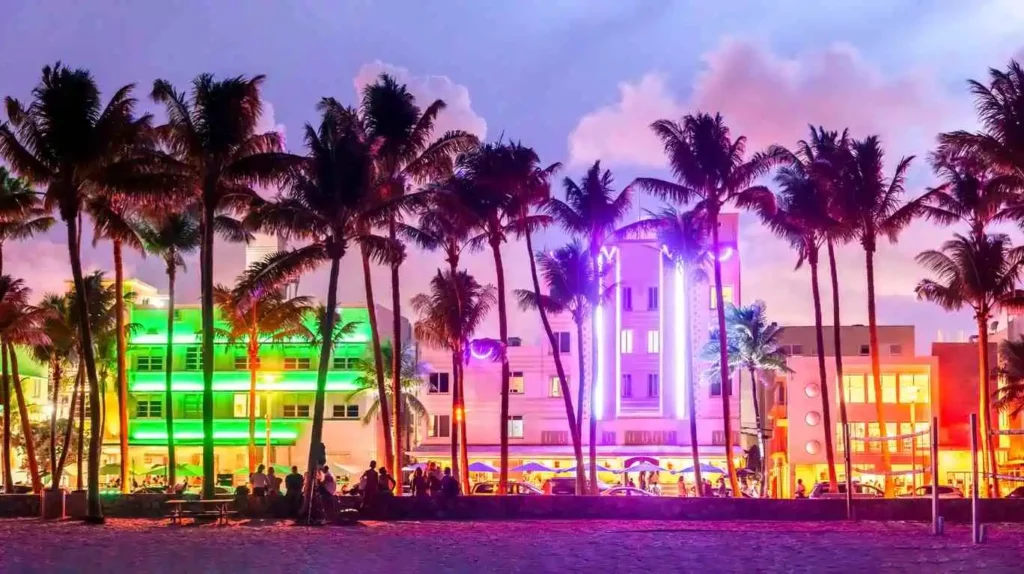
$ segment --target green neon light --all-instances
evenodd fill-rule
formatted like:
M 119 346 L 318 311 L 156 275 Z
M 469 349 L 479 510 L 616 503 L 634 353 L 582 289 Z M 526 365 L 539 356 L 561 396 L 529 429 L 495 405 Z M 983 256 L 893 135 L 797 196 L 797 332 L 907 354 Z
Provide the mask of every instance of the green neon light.
M 282 371 L 278 372 L 260 371 L 257 375 L 257 391 L 315 391 L 317 373 L 310 371 Z M 164 392 L 166 376 L 164 372 L 135 372 L 130 374 L 129 387 L 130 392 Z M 247 391 L 250 387 L 250 374 L 245 371 L 214 372 L 213 391 Z M 203 388 L 203 374 L 200 370 L 172 373 L 172 392 L 201 392 Z M 328 371 L 326 391 L 354 391 L 360 388 L 356 381 L 360 374 L 353 371 Z
M 162 333 L 156 334 L 144 334 L 131 337 L 130 344 L 137 345 L 165 345 L 167 342 L 166 334 Z M 193 334 L 175 334 L 173 338 L 173 344 L 199 344 L 201 339 L 198 333 Z M 370 340 L 367 335 L 360 333 L 355 333 L 341 338 L 341 343 L 368 343 Z M 293 337 L 285 340 L 282 342 L 297 344 L 309 344 L 308 340 L 303 338 Z M 223 341 L 217 341 L 217 343 L 223 344 Z M 275 345 L 282 341 L 275 341 Z
M 167 445 L 166 423 L 161 420 L 132 420 L 129 424 L 129 443 L 137 445 Z M 244 419 L 225 419 L 214 421 L 214 444 L 229 445 L 248 444 L 248 421 Z M 279 445 L 292 445 L 299 438 L 302 423 L 291 419 L 276 419 L 271 422 L 270 444 Z M 201 420 L 175 420 L 174 444 L 201 444 L 204 437 Z M 257 420 L 255 437 L 258 444 L 265 444 L 266 431 L 265 420 Z

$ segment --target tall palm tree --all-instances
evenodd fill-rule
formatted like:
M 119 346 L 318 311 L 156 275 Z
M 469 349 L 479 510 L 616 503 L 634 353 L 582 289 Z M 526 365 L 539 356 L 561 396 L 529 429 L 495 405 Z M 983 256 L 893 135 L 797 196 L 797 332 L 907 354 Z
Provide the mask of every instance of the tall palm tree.
M 1012 247 L 1008 236 L 1001 234 L 990 234 L 971 238 L 956 234 L 953 239 L 944 243 L 940 250 L 925 251 L 917 256 L 917 261 L 930 271 L 937 279 L 923 279 L 915 289 L 919 299 L 933 302 L 950 311 L 968 307 L 973 310 L 978 330 L 979 374 L 979 394 L 985 457 L 989 466 L 996 496 L 999 491 L 994 440 L 990 433 L 992 429 L 989 381 L 991 377 L 988 356 L 988 335 L 989 323 L 995 312 L 1001 309 L 1016 311 L 1024 309 L 1024 290 L 1018 289 L 1017 284 L 1024 273 L 1024 247 Z
M 558 314 L 568 313 L 576 328 L 579 370 L 581 379 L 578 384 L 583 389 L 584 355 L 583 324 L 589 319 L 593 309 L 602 302 L 595 271 L 588 253 L 580 243 L 573 242 L 552 252 L 537 251 L 536 257 L 547 291 L 516 290 L 515 294 L 522 309 L 542 309 L 546 312 Z M 568 381 L 560 376 L 560 387 L 573 442 L 577 473 L 578 493 L 583 495 L 586 481 L 582 450 L 581 426 L 574 412 Z M 578 400 L 583 401 L 583 391 L 578 391 Z
M 288 185 L 278 200 L 261 206 L 251 214 L 247 222 L 250 226 L 308 243 L 302 247 L 269 256 L 248 271 L 247 289 L 273 288 L 303 272 L 314 269 L 326 263 L 330 264 L 326 309 L 337 309 L 337 290 L 341 260 L 354 242 L 381 263 L 389 263 L 399 251 L 391 241 L 367 233 L 366 219 L 375 216 L 366 210 L 366 202 L 371 196 L 375 175 L 372 144 L 365 139 L 365 131 L 355 110 L 341 106 L 337 101 L 328 98 L 320 101 L 321 122 L 318 129 L 307 123 L 303 132 L 307 153 L 290 176 Z M 315 476 L 321 450 L 327 374 L 334 338 L 336 313 L 328 313 L 320 323 L 321 352 L 319 361 L 308 464 L 309 476 Z M 308 500 L 312 493 L 312 481 L 307 481 L 305 494 Z
M 151 95 L 154 101 L 165 106 L 168 121 L 156 130 L 174 160 L 171 170 L 177 177 L 173 187 L 183 193 L 182 204 L 197 206 L 200 216 L 200 264 L 202 328 L 201 341 L 203 378 L 203 497 L 214 496 L 213 394 L 214 268 L 214 234 L 218 225 L 217 217 L 227 212 L 244 213 L 259 197 L 251 186 L 277 183 L 295 163 L 296 158 L 285 153 L 281 135 L 276 131 L 256 132 L 263 108 L 260 91 L 265 77 L 261 75 L 248 78 L 242 76 L 217 80 L 210 74 L 201 74 L 194 79 L 189 93 L 179 92 L 168 80 L 155 80 Z
M 415 420 L 427 417 L 427 410 L 417 396 L 422 386 L 426 368 L 418 359 L 414 345 L 407 341 L 398 358 L 400 366 L 399 375 L 403 391 L 399 400 L 403 401 L 402 414 L 398 428 L 399 434 L 410 435 L 415 427 Z M 362 373 L 354 382 L 358 388 L 349 395 L 349 400 L 364 395 L 373 397 L 371 403 L 363 417 L 363 424 L 368 425 L 377 417 L 382 405 L 376 389 L 376 361 L 371 357 L 363 357 L 357 363 L 356 370 Z M 393 345 L 386 343 L 382 347 L 386 378 L 394 377 L 391 369 L 396 364 Z M 392 472 L 401 473 L 401 468 L 394 468 Z M 387 397 L 392 402 L 396 401 L 394 396 Z M 391 388 L 387 388 L 387 392 L 391 392 Z
M 467 492 L 469 487 L 468 454 L 468 438 L 465 432 L 464 373 L 462 366 L 462 359 L 471 338 L 494 304 L 496 298 L 493 286 L 480 284 L 465 271 L 453 271 L 443 272 L 439 270 L 430 283 L 431 292 L 418 294 L 411 302 L 412 307 L 419 317 L 414 326 L 414 333 L 417 340 L 432 348 L 446 348 L 452 353 L 453 387 L 452 420 L 454 424 L 451 453 L 453 472 L 459 477 L 462 488 Z M 461 451 L 457 452 L 457 445 L 461 445 Z
M 884 174 L 884 153 L 878 136 L 869 136 L 863 140 L 851 142 L 848 150 L 843 153 L 842 182 L 837 200 L 838 209 L 864 250 L 867 282 L 869 337 L 873 384 L 876 400 L 876 413 L 880 429 L 886 429 L 882 404 L 881 376 L 874 275 L 874 256 L 880 236 L 894 243 L 903 229 L 920 213 L 929 193 L 908 202 L 903 202 L 905 174 L 914 156 L 904 157 L 897 164 L 889 179 Z M 893 496 L 893 485 L 888 441 L 881 441 L 882 459 L 882 472 L 885 476 L 885 496 Z
M 82 384 L 81 369 L 79 353 L 79 339 L 72 306 L 71 294 L 47 294 L 38 306 L 47 312 L 42 328 L 47 340 L 33 347 L 33 355 L 36 360 L 48 365 L 52 394 L 49 401 L 55 406 L 50 415 L 49 449 L 51 488 L 57 488 L 62 475 L 64 458 L 70 438 L 69 433 L 61 449 L 62 458 L 58 459 L 57 452 L 58 427 L 57 423 L 61 392 L 64 386 L 65 374 L 78 364 L 77 371 L 74 378 L 66 431 L 72 428 Z M 81 469 L 79 467 L 78 484 L 79 490 L 83 486 Z M 78 451 L 82 450 L 80 443 Z
M 127 359 L 127 334 L 125 328 L 126 313 L 124 298 L 124 278 L 123 251 L 125 247 L 144 254 L 144 247 L 134 215 L 130 210 L 132 201 L 129 197 L 102 195 L 97 195 L 86 202 L 85 209 L 93 221 L 95 228 L 93 243 L 94 247 L 102 238 L 111 241 L 113 248 L 115 311 L 117 318 L 115 357 L 116 361 L 116 387 L 118 406 L 120 461 L 120 480 L 122 493 L 131 493 L 131 483 L 129 479 L 128 432 Z
M 833 492 L 838 492 L 838 483 L 835 465 L 835 443 L 833 437 L 834 428 L 831 417 L 831 386 L 827 380 L 821 297 L 818 271 L 820 249 L 828 242 L 831 232 L 840 226 L 831 213 L 831 197 L 826 186 L 814 174 L 813 156 L 779 150 L 789 158 L 776 174 L 775 181 L 779 187 L 777 199 L 777 212 L 767 215 L 765 222 L 774 233 L 787 241 L 797 252 L 797 270 L 807 261 L 810 272 L 816 342 L 816 350 L 829 482 Z M 763 450 L 763 440 L 760 440 L 761 456 L 767 455 Z M 804 142 L 801 147 L 809 152 L 809 146 Z M 837 323 L 832 329 L 839 330 Z
M 160 216 L 156 216 L 146 225 L 142 226 L 140 230 L 146 251 L 159 257 L 164 261 L 168 282 L 168 295 L 167 338 L 165 352 L 165 386 L 164 395 L 167 436 L 174 437 L 173 400 L 172 383 L 174 348 L 175 293 L 177 270 L 185 267 L 184 256 L 198 250 L 200 233 L 198 220 L 191 214 L 183 210 L 166 212 Z M 168 439 L 168 484 L 176 484 L 176 462 L 174 441 Z
M 248 436 L 249 472 L 255 472 L 257 463 L 256 437 L 255 433 L 256 423 L 257 397 L 256 392 L 258 373 L 260 369 L 260 351 L 264 345 L 282 344 L 297 339 L 309 341 L 314 337 L 304 323 L 304 319 L 313 308 L 312 299 L 303 296 L 286 298 L 280 289 L 248 291 L 245 284 L 246 277 L 243 273 L 233 290 L 220 285 L 215 287 L 214 299 L 225 327 L 214 332 L 229 345 L 244 345 L 246 350 L 246 364 L 250 374 L 250 384 L 247 408 L 249 421 Z
M 548 212 L 562 228 L 586 241 L 592 269 L 598 270 L 599 266 L 598 260 L 602 246 L 610 238 L 620 221 L 627 214 L 631 200 L 631 193 L 628 187 L 616 194 L 612 186 L 614 181 L 610 170 L 602 171 L 597 160 L 578 183 L 567 177 L 563 181 L 565 200 L 551 198 L 546 206 Z M 591 404 L 589 422 L 589 457 L 592 483 L 596 483 L 596 438 L 597 428 L 596 409 L 593 401 L 600 400 L 593 395 L 593 386 L 597 370 L 597 338 L 593 337 L 591 348 Z M 581 362 L 576 416 L 579 433 L 582 438 L 582 427 L 585 381 L 585 371 Z M 597 330 L 595 306 L 590 315 L 592 333 Z M 579 349 L 580 361 L 584 361 L 582 344 Z M 598 291 L 601 287 L 595 286 L 593 290 Z
M 133 150 L 143 145 L 150 128 L 150 117 L 146 115 L 136 118 L 134 113 L 135 103 L 130 85 L 117 90 L 106 105 L 102 104 L 99 90 L 90 73 L 83 69 L 72 70 L 59 64 L 42 68 L 42 80 L 33 90 L 31 103 L 27 106 L 9 96 L 5 102 L 9 123 L 0 127 L 0 154 L 18 174 L 32 184 L 46 189 L 44 201 L 46 207 L 56 207 L 67 226 L 69 260 L 77 295 L 84 364 L 94 420 L 100 411 L 98 378 L 84 292 L 84 278 L 80 257 L 79 222 L 84 202 L 93 191 L 129 184 L 150 184 L 129 175 L 138 172 L 139 161 Z M 101 427 L 94 423 L 90 434 L 88 522 L 102 523 L 98 471 L 101 441 Z
M 635 223 L 625 226 L 616 233 L 622 237 L 637 237 L 653 232 L 659 245 L 663 246 L 676 271 L 676 279 L 698 284 L 707 282 L 707 269 L 713 265 L 712 253 L 708 240 L 710 232 L 703 217 L 695 211 L 681 212 L 673 207 L 667 207 Z M 698 496 L 704 496 L 703 483 L 699 453 L 699 444 L 696 411 L 696 381 L 694 375 L 694 360 L 693 345 L 688 341 L 684 348 L 686 369 L 686 393 L 691 451 L 691 460 L 694 476 L 695 491 Z M 684 313 L 684 331 L 689 334 L 693 333 L 692 313 Z
M 54 224 L 54 220 L 42 206 L 41 196 L 32 190 L 19 178 L 14 177 L 4 167 L 0 166 L 0 275 L 3 275 L 3 246 L 9 240 L 21 240 L 46 231 Z
M 659 120 L 652 124 L 652 129 L 662 142 L 672 171 L 677 181 L 672 182 L 654 178 L 637 178 L 631 185 L 661 198 L 682 204 L 695 203 L 695 208 L 710 228 L 712 253 L 719 253 L 719 215 L 725 207 L 729 206 L 769 213 L 774 209 L 773 195 L 767 188 L 753 183 L 766 174 L 774 163 L 780 159 L 777 153 L 758 153 L 749 158 L 745 158 L 746 138 L 742 135 L 734 140 L 721 115 L 699 114 L 686 116 L 679 122 Z M 733 454 L 733 441 L 730 405 L 731 385 L 728 380 L 726 348 L 720 348 L 720 372 L 723 382 L 722 404 L 727 466 L 731 488 L 736 498 L 740 495 Z M 715 256 L 713 266 L 718 328 L 721 333 L 726 331 L 720 260 Z
M 761 487 L 763 495 L 766 475 L 764 462 L 766 457 L 764 416 L 759 399 L 759 388 L 764 385 L 760 375 L 767 373 L 789 373 L 793 371 L 786 366 L 786 357 L 780 348 L 780 338 L 783 330 L 775 323 L 767 320 L 765 303 L 757 301 L 749 306 L 727 305 L 727 330 L 726 337 L 730 370 L 744 370 L 750 375 L 752 403 L 755 415 L 757 437 L 761 460 Z M 721 337 L 712 337 L 705 350 L 705 358 L 713 363 L 719 359 Z M 720 374 L 720 367 L 716 363 L 709 371 L 710 376 L 717 378 Z
M 967 225 L 970 237 L 979 241 L 986 235 L 988 226 L 1002 221 L 1020 219 L 1024 214 L 1024 208 L 1017 199 L 1016 192 L 1024 187 L 1024 177 L 1015 174 L 1001 175 L 994 173 L 978 153 L 966 149 L 963 154 L 953 155 L 952 150 L 946 149 L 931 154 L 929 159 L 934 172 L 941 178 L 942 183 L 932 190 L 922 208 L 922 215 L 938 224 L 947 226 L 962 223 Z

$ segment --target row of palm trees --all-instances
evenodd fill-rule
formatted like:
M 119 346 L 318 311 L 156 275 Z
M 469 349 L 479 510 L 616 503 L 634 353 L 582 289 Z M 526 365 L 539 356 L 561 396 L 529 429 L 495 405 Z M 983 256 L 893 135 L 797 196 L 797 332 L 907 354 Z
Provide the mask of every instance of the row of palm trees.
M 557 344 L 547 313 L 570 311 L 580 338 L 584 321 L 593 319 L 604 295 L 599 247 L 623 233 L 619 226 L 636 189 L 691 210 L 663 214 L 652 225 L 668 238 L 682 230 L 690 234 L 671 257 L 690 272 L 708 267 L 714 282 L 719 333 L 727 332 L 719 259 L 687 250 L 686 241 L 719 252 L 719 214 L 733 208 L 756 211 L 810 266 L 820 353 L 823 349 L 817 267 L 822 246 L 828 251 L 835 323 L 839 322 L 835 248 L 856 240 L 865 251 L 873 384 L 881 397 L 874 285 L 874 257 L 880 238 L 894 241 L 910 221 L 923 215 L 946 224 L 974 210 L 956 178 L 969 170 L 995 181 L 1008 198 L 999 218 L 1015 219 L 1022 137 L 1014 119 L 1024 98 L 1021 67 L 1013 61 L 1006 72 L 993 70 L 989 84 L 972 83 L 983 121 L 983 132 L 943 134 L 934 163 L 946 182 L 920 197 L 904 201 L 904 178 L 912 158 L 903 158 L 886 176 L 881 141 L 817 128 L 792 151 L 776 146 L 747 156 L 744 137 L 733 137 L 721 116 L 699 113 L 651 125 L 663 143 L 673 180 L 643 177 L 616 193 L 611 174 L 596 163 L 580 181 L 565 180 L 565 200 L 550 198 L 550 182 L 559 165 L 543 165 L 533 149 L 512 141 L 482 143 L 465 132 L 432 133 L 442 100 L 421 109 L 406 88 L 386 75 L 365 89 L 356 108 L 326 97 L 318 103 L 319 123 L 303 127 L 304 156 L 287 153 L 278 132 L 258 133 L 263 76 L 220 79 L 200 74 L 186 92 L 157 79 L 149 95 L 165 108 L 166 123 L 155 127 L 152 116 L 135 114 L 134 86 L 119 88 L 105 105 L 89 71 L 47 65 L 28 105 L 7 98 L 8 123 L 0 127 L 0 153 L 19 176 L 43 193 L 7 211 L 2 221 L 45 228 L 47 215 L 55 211 L 65 223 L 78 319 L 80 361 L 94 418 L 100 411 L 96 350 L 80 256 L 83 213 L 93 220 L 96 238 L 110 240 L 115 253 L 116 362 L 122 454 L 127 450 L 125 363 L 121 262 L 124 248 L 147 247 L 165 259 L 171 282 L 184 254 L 198 246 L 201 284 L 205 495 L 213 490 L 212 394 L 215 290 L 213 283 L 215 234 L 238 241 L 257 229 L 295 239 L 301 247 L 271 256 L 247 272 L 236 287 L 239 310 L 251 313 L 257 295 L 324 264 L 330 266 L 326 309 L 335 309 L 341 259 L 357 247 L 364 272 L 378 398 L 389 467 L 403 461 L 401 353 L 393 353 L 389 390 L 370 274 L 373 263 L 389 267 L 394 318 L 392 348 L 401 349 L 401 294 L 398 274 L 409 244 L 443 251 L 448 267 L 416 305 L 422 333 L 433 320 L 447 328 L 432 343 L 451 349 L 455 379 L 453 448 L 466 445 L 461 359 L 473 330 L 491 305 L 496 306 L 500 344 L 508 345 L 507 309 L 503 248 L 511 237 L 525 240 L 534 289 L 516 295 L 522 304 L 537 309 L 551 345 Z M 560 356 L 554 355 L 578 468 L 590 467 L 590 485 L 596 485 L 595 418 L 590 408 L 590 465 L 581 460 L 586 381 L 582 379 L 574 408 Z M 325 384 L 338 316 L 325 311 L 319 325 L 321 346 L 309 465 L 316 466 L 322 432 Z M 465 249 L 488 249 L 494 259 L 496 287 L 484 286 L 458 268 Z M 548 257 L 534 255 L 533 233 L 556 222 L 580 241 Z M 501 486 L 507 484 L 509 364 L 501 360 Z M 98 472 L 89 472 L 90 518 L 99 522 Z M 835 481 L 829 409 L 823 408 L 830 481 Z M 90 428 L 90 466 L 99 465 L 100 424 Z M 728 393 L 722 395 L 727 453 L 733 449 Z M 720 378 L 729 380 L 727 345 L 719 345 Z M 278 197 L 266 201 L 256 189 L 273 184 L 282 188 Z M 761 183 L 776 168 L 777 195 Z M 726 457 L 733 492 L 739 494 L 732 457 Z M 577 288 L 559 293 L 559 281 L 576 281 Z M 0 241 L 25 236 L 4 227 Z M 138 221 L 150 221 L 151 234 L 139 233 Z M 883 467 L 888 468 L 889 452 L 883 440 Z M 829 385 L 822 384 L 822 400 L 827 403 Z M 842 391 L 840 417 L 847 422 Z M 825 383 L 824 355 L 818 372 Z

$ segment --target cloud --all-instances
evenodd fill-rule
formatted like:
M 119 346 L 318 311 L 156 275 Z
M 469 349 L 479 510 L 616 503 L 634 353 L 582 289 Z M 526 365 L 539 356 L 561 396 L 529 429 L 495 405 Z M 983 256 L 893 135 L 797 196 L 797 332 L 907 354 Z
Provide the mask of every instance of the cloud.
M 661 144 L 647 127 L 658 118 L 676 119 L 695 110 L 722 113 L 735 135 L 746 135 L 751 150 L 775 143 L 790 145 L 806 135 L 808 123 L 839 129 L 847 126 L 855 137 L 879 133 L 893 154 L 911 153 L 930 146 L 934 134 L 970 114 L 970 105 L 950 98 L 932 76 L 918 71 L 888 77 L 864 60 L 853 47 L 840 44 L 787 59 L 754 44 L 727 39 L 713 51 L 703 55 L 704 69 L 697 77 L 688 101 L 675 96 L 668 87 L 666 76 L 653 71 L 636 82 L 619 84 L 620 100 L 583 117 L 569 137 L 570 163 L 581 165 L 601 158 L 604 162 L 649 167 L 665 167 Z
M 476 135 L 482 139 L 486 136 L 487 123 L 472 108 L 468 87 L 456 83 L 446 76 L 415 76 L 406 68 L 391 65 L 378 60 L 362 66 L 354 79 L 354 86 L 358 97 L 364 87 L 372 83 L 382 74 L 388 74 L 407 85 L 409 92 L 413 94 L 421 108 L 440 98 L 448 106 L 439 116 L 435 124 L 435 137 L 449 130 L 464 130 Z

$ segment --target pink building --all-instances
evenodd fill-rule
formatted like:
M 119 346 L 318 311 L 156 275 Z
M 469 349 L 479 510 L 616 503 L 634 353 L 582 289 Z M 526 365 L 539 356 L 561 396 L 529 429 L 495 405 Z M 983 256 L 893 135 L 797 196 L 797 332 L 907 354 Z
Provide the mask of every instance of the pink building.
M 706 365 L 686 362 L 684 348 L 691 346 L 696 358 L 708 337 L 709 328 L 716 321 L 710 284 L 687 281 L 653 238 L 622 241 L 605 247 L 601 256 L 612 295 L 597 313 L 597 331 L 586 325 L 582 350 L 575 335 L 575 328 L 568 316 L 552 317 L 554 329 L 558 331 L 559 349 L 576 405 L 582 352 L 586 383 L 593 388 L 595 413 L 598 420 L 597 444 L 598 463 L 612 468 L 622 467 L 640 456 L 669 469 L 690 467 L 690 441 L 686 408 L 686 372 L 694 373 L 701 462 L 723 467 L 725 454 L 720 386 L 699 379 Z M 512 376 L 509 417 L 510 465 L 532 460 L 559 467 L 572 465 L 572 446 L 549 343 L 543 335 L 534 340 L 511 340 L 508 355 Z M 470 459 L 498 464 L 499 451 L 500 364 L 473 362 L 466 370 L 466 411 Z M 424 349 L 422 358 L 430 367 L 427 389 L 422 400 L 430 413 L 425 440 L 410 453 L 419 460 L 447 460 L 451 432 L 450 355 L 441 350 Z M 722 215 L 720 232 L 724 295 L 727 302 L 740 303 L 740 255 L 736 247 L 738 215 Z M 733 397 L 731 415 L 734 432 L 739 431 L 739 401 Z M 597 377 L 590 376 L 594 336 L 597 344 Z M 584 417 L 586 421 L 592 405 L 586 400 Z M 691 318 L 691 330 L 684 329 L 686 315 Z M 743 454 L 737 447 L 734 457 Z

